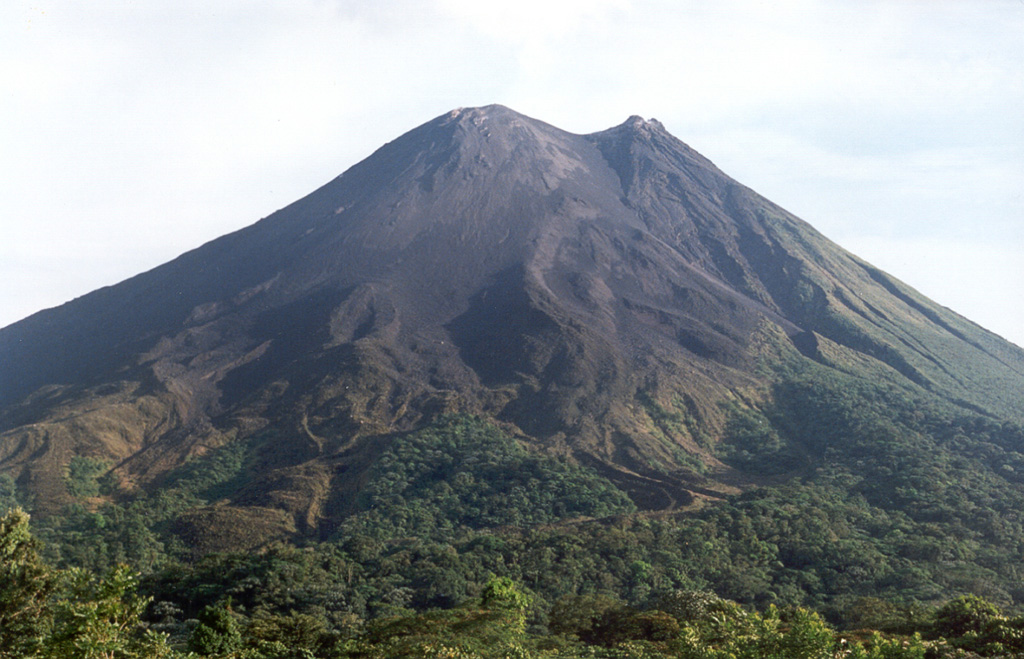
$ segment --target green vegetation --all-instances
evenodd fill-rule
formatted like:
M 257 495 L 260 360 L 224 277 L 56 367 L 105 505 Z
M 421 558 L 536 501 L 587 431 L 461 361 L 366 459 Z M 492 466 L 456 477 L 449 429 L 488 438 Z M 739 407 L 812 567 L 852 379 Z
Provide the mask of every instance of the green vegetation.
M 396 606 L 375 616 L 337 615 L 346 603 L 342 592 L 313 603 L 312 591 L 324 576 L 342 577 L 354 567 L 338 554 L 325 563 L 324 547 L 312 550 L 283 549 L 260 556 L 215 557 L 192 568 L 182 566 L 142 585 L 131 570 L 121 564 L 100 577 L 84 569 L 56 570 L 39 561 L 26 514 L 17 509 L 0 518 L 0 657 L 50 659 L 69 657 L 117 659 L 195 657 L 226 659 L 386 659 L 402 657 L 488 659 L 506 658 L 691 659 L 940 659 L 1024 656 L 1024 618 L 1005 616 L 995 604 L 974 595 L 953 599 L 913 619 L 884 619 L 887 631 L 838 632 L 818 614 L 803 607 L 767 607 L 759 611 L 701 590 L 668 590 L 636 607 L 607 594 L 563 596 L 549 606 L 511 578 L 489 575 L 474 593 L 448 607 L 429 607 L 418 611 Z
M 109 466 L 105 461 L 94 458 L 79 456 L 73 456 L 69 462 L 65 481 L 69 494 L 78 498 L 94 497 L 100 494 L 100 477 L 109 470 Z
M 10 474 L 4 473 L 0 475 L 0 514 L 5 513 L 12 509 L 22 505 L 16 483 Z
M 578 517 L 601 517 L 635 511 L 632 501 L 608 481 L 583 468 L 567 462 L 529 452 L 493 425 L 471 417 L 446 417 L 425 429 L 396 437 L 371 470 L 358 502 L 359 512 L 344 524 L 340 538 L 363 534 L 381 540 L 414 535 L 438 540 L 457 537 L 465 530 L 504 526 L 529 526 Z
M 651 433 L 660 440 L 677 462 L 698 473 L 704 473 L 707 467 L 700 459 L 681 449 L 679 443 L 681 439 L 688 439 L 705 448 L 711 447 L 711 439 L 696 418 L 687 402 L 677 397 L 672 402 L 672 409 L 666 409 L 647 392 L 638 392 L 637 400 L 651 421 Z
M 759 475 L 793 475 L 789 481 L 753 490 L 695 513 L 648 518 L 628 515 L 634 506 L 614 485 L 581 466 L 530 451 L 492 425 L 474 417 L 444 417 L 418 431 L 386 437 L 360 495 L 349 502 L 349 515 L 324 543 L 307 540 L 302 550 L 277 547 L 255 557 L 209 558 L 190 565 L 190 550 L 175 534 L 177 519 L 238 489 L 273 435 L 230 443 L 184 466 L 150 495 L 91 507 L 77 504 L 39 523 L 44 558 L 55 567 L 85 567 L 99 574 L 122 562 L 147 571 L 146 583 L 164 583 L 164 569 L 215 594 L 197 601 L 175 594 L 174 601 L 191 615 L 229 595 L 240 606 L 273 608 L 299 591 L 315 612 L 369 619 L 393 612 L 452 606 L 478 595 L 489 574 L 511 578 L 534 594 L 539 610 L 565 597 L 605 593 L 641 608 L 655 595 L 675 589 L 707 589 L 748 606 L 811 607 L 839 626 L 857 624 L 859 604 L 875 598 L 893 603 L 893 616 L 965 594 L 976 594 L 1004 606 L 1024 605 L 1019 566 L 1024 536 L 1024 431 L 1019 427 L 937 403 L 926 393 L 859 378 L 812 364 L 781 377 L 770 406 L 730 408 L 722 456 L 735 467 Z M 278 596 L 270 584 L 279 565 L 319 576 L 319 582 Z M 265 592 L 246 590 L 250 573 L 258 574 Z
M 728 420 L 723 438 L 717 447 L 718 456 L 728 464 L 744 471 L 765 475 L 785 474 L 807 466 L 807 462 L 799 450 L 790 442 L 784 439 L 766 416 L 759 411 L 733 403 L 727 406 Z
M 82 567 L 101 572 L 121 563 L 154 569 L 171 561 L 185 559 L 189 550 L 171 531 L 176 520 L 189 511 L 219 499 L 243 481 L 246 456 L 256 451 L 270 437 L 262 436 L 246 442 L 231 442 L 185 465 L 167 477 L 164 487 L 153 493 L 119 502 L 109 501 L 96 506 L 88 506 L 78 503 L 67 506 L 60 515 L 53 515 L 40 522 L 38 533 L 45 542 L 44 556 L 50 563 L 63 567 Z M 77 475 L 78 492 L 92 492 L 92 487 L 104 477 L 99 461 L 74 459 L 68 471 Z
M 175 531 L 183 518 L 241 490 L 279 439 L 270 433 L 228 443 L 185 465 L 144 497 L 80 501 L 37 525 L 42 547 L 27 539 L 27 523 L 10 518 L 23 575 L 4 575 L 4 611 L 37 607 L 21 628 L 12 622 L 1 642 L 19 657 L 41 651 L 42 639 L 69 649 L 111 634 L 111 626 L 136 629 L 122 642 L 123 653 L 192 651 L 202 656 L 243 657 L 535 657 L 919 657 L 1024 656 L 1024 620 L 1014 615 L 1024 604 L 1021 565 L 1024 530 L 1024 428 L 941 402 L 923 389 L 878 377 L 868 379 L 800 359 L 783 365 L 767 403 L 728 406 L 724 440 L 715 448 L 724 462 L 770 484 L 693 512 L 643 516 L 614 484 L 578 464 L 530 450 L 485 420 L 463 416 L 441 417 L 421 429 L 379 438 L 360 493 L 346 502 L 346 517 L 323 538 L 266 546 L 258 552 L 210 555 L 196 560 Z M 648 400 L 643 411 L 665 435 L 691 433 L 685 404 L 668 411 Z M 91 498 L 104 477 L 96 465 L 79 461 L 74 471 L 78 497 Z M 0 500 L 16 506 L 20 495 L 11 478 L 0 479 Z M 69 602 L 104 599 L 119 605 L 76 610 Z M 122 563 L 143 573 L 137 585 Z
M 39 647 L 46 627 L 47 605 L 55 582 L 37 555 L 37 543 L 29 532 L 29 516 L 20 509 L 14 509 L 0 518 L 0 657 L 28 656 Z
M 602 517 L 635 511 L 635 507 L 625 494 L 591 471 L 566 461 L 533 453 L 489 423 L 470 417 L 445 417 L 417 432 L 395 435 L 371 469 L 367 486 L 335 538 L 344 543 L 348 537 L 371 538 L 376 542 L 410 536 L 438 539 L 457 537 L 472 530 L 500 526 L 528 526 L 581 517 Z M 247 471 L 277 438 L 268 432 L 246 442 L 230 442 L 170 474 L 161 489 L 149 495 L 91 507 L 76 503 L 43 521 L 38 534 L 46 541 L 46 558 L 54 565 L 86 567 L 100 572 L 120 562 L 152 569 L 190 557 L 189 549 L 174 533 L 176 522 L 195 509 L 232 494 L 246 483 Z M 85 482 L 95 483 L 100 472 L 73 460 L 77 474 L 89 474 Z

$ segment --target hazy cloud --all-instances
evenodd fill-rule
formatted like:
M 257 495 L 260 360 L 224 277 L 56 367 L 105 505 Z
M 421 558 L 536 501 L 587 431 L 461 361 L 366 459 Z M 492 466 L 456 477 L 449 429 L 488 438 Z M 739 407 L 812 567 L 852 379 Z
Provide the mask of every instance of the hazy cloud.
M 1019 276 L 993 276 L 1020 263 L 1024 203 L 1024 5 L 1019 2 L 803 1 L 533 0 L 509 2 L 387 0 L 373 3 L 337 0 L 160 2 L 11 0 L 0 5 L 0 325 L 144 270 L 216 236 L 253 222 L 323 183 L 400 133 L 454 107 L 498 102 L 577 133 L 601 130 L 634 114 L 653 116 L 736 178 L 797 213 L 838 241 L 957 310 L 948 271 L 931 268 L 935 252 L 959 248 L 963 286 L 995 311 L 983 323 L 1024 344 Z M 887 267 L 890 252 L 905 256 Z

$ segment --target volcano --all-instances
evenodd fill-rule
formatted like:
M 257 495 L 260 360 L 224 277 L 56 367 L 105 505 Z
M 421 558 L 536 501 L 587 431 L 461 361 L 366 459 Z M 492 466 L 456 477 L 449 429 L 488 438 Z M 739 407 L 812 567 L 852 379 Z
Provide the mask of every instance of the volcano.
M 640 509 L 683 509 L 756 486 L 767 477 L 720 447 L 734 433 L 737 414 L 767 422 L 785 439 L 786 423 L 761 412 L 786 403 L 784 383 L 797 372 L 831 373 L 975 416 L 1017 423 L 1024 420 L 1024 352 L 830 242 L 811 226 L 733 180 L 655 121 L 636 117 L 605 131 L 579 136 L 496 105 L 451 111 L 401 136 L 303 199 L 240 231 L 221 237 L 148 272 L 0 329 L 0 467 L 45 515 L 77 498 L 69 484 L 69 465 L 94 465 L 103 475 L 103 496 L 115 499 L 155 492 L 179 482 L 182 469 L 226 447 L 259 439 L 240 473 L 176 523 L 183 536 L 242 518 L 259 528 L 250 544 L 293 534 L 327 535 L 348 514 L 391 437 L 457 414 L 489 420 L 527 449 L 590 469 L 625 492 Z M 813 468 L 821 457 L 794 439 L 771 478 Z

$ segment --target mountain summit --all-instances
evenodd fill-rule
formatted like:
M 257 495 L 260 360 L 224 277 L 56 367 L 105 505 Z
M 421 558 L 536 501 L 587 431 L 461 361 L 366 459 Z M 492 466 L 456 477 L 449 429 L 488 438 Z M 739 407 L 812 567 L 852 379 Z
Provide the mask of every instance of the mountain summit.
M 183 467 L 227 446 L 252 446 L 245 471 L 203 514 L 273 518 L 262 537 L 295 532 L 326 533 L 351 511 L 375 461 L 394 436 L 453 414 L 488 418 L 529 448 L 593 470 L 623 490 L 642 508 L 674 508 L 755 485 L 761 478 L 720 448 L 741 420 L 783 403 L 780 385 L 808 372 L 836 374 L 981 417 L 1024 420 L 1024 351 L 977 326 L 832 243 L 801 220 L 731 179 L 655 121 L 635 116 L 606 131 L 577 136 L 496 105 L 453 110 L 397 138 L 308 196 L 245 229 L 212 241 L 160 267 L 0 329 L 0 466 L 45 512 L 69 501 L 68 466 L 75 458 L 103 466 L 110 498 L 168 487 Z M 813 451 L 793 444 L 776 473 L 815 465 Z

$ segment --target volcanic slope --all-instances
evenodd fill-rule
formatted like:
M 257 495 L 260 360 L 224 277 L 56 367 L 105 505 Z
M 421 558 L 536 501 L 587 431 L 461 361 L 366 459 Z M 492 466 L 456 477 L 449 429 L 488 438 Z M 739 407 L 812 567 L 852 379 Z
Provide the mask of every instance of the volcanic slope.
M 226 446 L 249 446 L 244 468 L 195 519 L 261 519 L 258 538 L 328 531 L 351 512 L 373 466 L 396 432 L 412 431 L 453 413 L 489 418 L 528 447 L 593 469 L 629 494 L 642 509 L 672 508 L 743 489 L 759 479 L 722 463 L 719 443 L 736 412 L 758 414 L 778 403 L 779 383 L 795 371 L 831 372 L 984 418 L 1024 421 L 1024 352 L 831 243 L 812 227 L 733 180 L 654 121 L 634 117 L 607 131 L 577 136 L 499 106 L 455 110 L 404 134 L 307 197 L 238 232 L 219 238 L 158 268 L 0 329 L 0 466 L 44 513 L 73 500 L 68 469 L 76 460 L 105 473 L 106 497 L 123 497 L 168 486 L 185 465 Z

